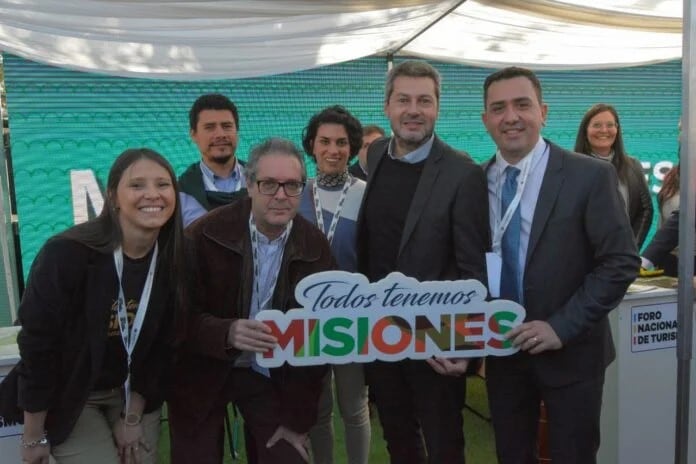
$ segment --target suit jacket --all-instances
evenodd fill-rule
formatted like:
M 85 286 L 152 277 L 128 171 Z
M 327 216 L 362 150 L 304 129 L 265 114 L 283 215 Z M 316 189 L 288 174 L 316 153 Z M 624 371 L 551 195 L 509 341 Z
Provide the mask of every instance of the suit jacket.
M 473 162 L 467 154 L 454 150 L 436 136 L 425 164 L 408 212 L 400 243 L 395 270 L 419 280 L 441 280 L 476 279 L 486 284 L 485 253 L 490 247 L 490 232 L 488 226 L 488 203 L 486 178 L 481 168 Z M 370 199 L 372 184 L 379 180 L 381 162 L 386 156 L 390 138 L 382 138 L 373 142 L 368 149 L 368 181 L 358 220 L 358 269 L 363 273 L 367 273 L 368 266 L 367 229 L 365 223 L 365 208 Z
M 657 231 L 643 253 L 643 256 L 652 262 L 656 266 L 665 268 L 666 273 L 676 275 L 677 267 L 676 262 L 672 262 L 673 252 L 678 246 L 679 242 L 679 230 L 680 214 L 679 210 L 675 210 Z M 694 263 L 696 266 L 696 254 L 694 257 Z
M 524 363 L 532 363 L 544 385 L 559 386 L 602 375 L 606 367 L 615 358 L 615 353 L 607 316 L 621 301 L 629 285 L 636 277 L 640 264 L 631 227 L 617 187 L 618 179 L 615 171 L 609 163 L 567 151 L 551 143 L 549 159 L 534 213 L 525 266 L 523 286 L 526 320 L 543 320 L 549 323 L 563 343 L 562 349 L 533 356 L 521 352 L 506 358 L 488 358 L 487 370 L 512 369 Z M 494 158 L 485 166 L 490 168 Z
M 350 166 L 348 170 L 350 174 L 354 177 L 362 180 L 365 181 L 367 177 L 366 173 L 363 171 L 359 163 L 360 162 L 356 162 Z

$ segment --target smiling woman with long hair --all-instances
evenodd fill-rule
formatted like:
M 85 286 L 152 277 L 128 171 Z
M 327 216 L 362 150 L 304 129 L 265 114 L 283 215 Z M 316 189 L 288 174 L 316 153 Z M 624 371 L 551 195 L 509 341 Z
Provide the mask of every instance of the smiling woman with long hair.
M 129 463 L 152 462 L 156 461 L 160 411 L 164 391 L 163 383 L 169 361 L 178 296 L 181 254 L 182 229 L 175 175 L 169 163 L 155 151 L 143 148 L 126 150 L 115 161 L 109 173 L 103 210 L 97 218 L 69 229 L 48 240 L 34 261 L 19 311 L 21 330 L 18 337 L 21 360 L 2 385 L 2 416 L 24 420 L 21 448 L 23 462 L 48 464 L 50 454 L 59 463 Z
M 652 223 L 653 213 L 653 205 L 641 163 L 626 153 L 618 113 L 613 106 L 599 102 L 588 109 L 581 121 L 577 134 L 574 151 L 609 162 L 615 167 L 619 181 L 619 191 L 624 201 L 638 249 L 642 246 Z

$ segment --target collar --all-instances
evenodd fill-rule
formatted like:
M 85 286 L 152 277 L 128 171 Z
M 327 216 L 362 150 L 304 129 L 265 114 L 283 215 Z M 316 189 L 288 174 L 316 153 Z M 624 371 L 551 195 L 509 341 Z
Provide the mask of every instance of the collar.
M 548 148 L 548 143 L 540 136 L 533 149 L 518 162 L 515 167 L 522 169 L 524 163 L 531 163 L 530 172 L 533 172 L 535 168 Z M 492 168 L 496 169 L 498 175 L 500 176 L 510 164 L 504 159 L 499 150 L 497 150 L 495 156 L 495 161 Z
M 387 151 L 388 156 L 392 159 L 410 164 L 414 164 L 423 161 L 428 157 L 433 145 L 435 134 L 433 133 L 428 141 L 419 147 L 399 158 L 396 157 L 392 154 L 394 150 L 395 138 L 393 137 L 390 139 Z
M 591 156 L 598 159 L 609 162 L 612 162 L 615 155 L 615 153 L 613 149 L 612 149 L 608 155 L 604 156 L 591 152 L 590 155 Z
M 349 175 L 347 170 L 346 170 L 338 174 L 324 174 L 319 171 L 316 178 L 316 182 L 319 187 L 326 188 L 331 188 L 342 187 L 348 179 Z
M 202 161 L 200 161 L 200 167 L 202 174 L 212 181 L 223 179 L 239 179 L 242 174 L 241 170 L 241 166 L 235 156 L 235 164 L 233 169 L 229 177 L 225 178 L 217 175 Z
M 271 240 L 266 236 L 262 232 L 258 231 L 258 243 L 265 246 L 272 245 L 284 245 L 289 237 L 290 231 L 292 228 L 292 219 L 286 226 L 282 234 L 281 234 L 276 238 Z
M 211 211 L 187 228 L 187 235 L 193 237 L 202 236 L 240 255 L 251 252 L 248 221 L 251 210 L 251 199 L 247 197 L 239 200 L 229 205 L 219 207 Z M 293 227 L 288 234 L 285 253 L 289 259 L 297 259 L 308 262 L 317 261 L 321 256 L 321 247 L 316 246 L 317 236 L 312 229 L 316 229 L 316 234 L 322 234 L 298 213 L 293 220 Z

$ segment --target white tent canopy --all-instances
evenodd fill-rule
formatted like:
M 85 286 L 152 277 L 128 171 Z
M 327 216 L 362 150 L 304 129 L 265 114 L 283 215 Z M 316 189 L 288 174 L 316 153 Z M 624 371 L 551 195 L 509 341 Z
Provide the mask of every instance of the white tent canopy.
M 681 58 L 681 0 L 606 0 L 588 8 L 582 0 L 474 0 L 462 1 L 386 0 L 379 1 L 247 0 L 195 1 L 171 0 L 0 0 L 0 49 L 44 64 L 123 76 L 174 79 L 240 78 L 289 72 L 346 61 L 372 55 L 407 55 L 491 67 L 516 64 L 538 69 L 579 69 L 619 67 Z

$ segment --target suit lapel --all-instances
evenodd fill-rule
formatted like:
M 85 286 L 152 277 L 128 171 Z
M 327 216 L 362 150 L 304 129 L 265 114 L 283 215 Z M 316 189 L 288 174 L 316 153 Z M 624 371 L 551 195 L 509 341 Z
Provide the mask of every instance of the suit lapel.
M 562 171 L 564 153 L 554 145 L 549 142 L 549 158 L 536 205 L 532 224 L 525 263 L 525 268 L 527 267 L 542 233 L 548 221 L 562 184 L 564 177 Z
M 433 187 L 441 169 L 439 163 L 442 157 L 442 152 L 439 139 L 435 137 L 431 150 L 426 161 L 408 212 L 399 248 L 399 255 L 400 255 L 414 230 L 417 223 L 423 211 L 432 192 Z

